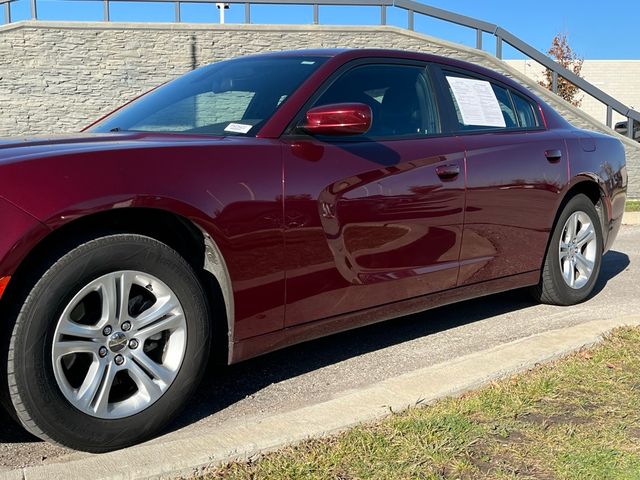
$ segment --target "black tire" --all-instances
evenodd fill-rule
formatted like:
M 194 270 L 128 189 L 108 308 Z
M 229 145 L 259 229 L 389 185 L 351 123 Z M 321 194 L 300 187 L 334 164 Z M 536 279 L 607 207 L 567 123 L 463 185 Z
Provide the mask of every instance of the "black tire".
M 578 194 L 568 201 L 558 218 L 548 246 L 542 270 L 540 283 L 531 290 L 535 299 L 543 303 L 564 306 L 577 304 L 587 299 L 593 290 L 599 274 L 603 251 L 603 237 L 600 217 L 595 207 L 589 198 L 582 194 Z M 565 225 L 570 217 L 577 212 L 583 212 L 587 215 L 595 230 L 595 256 L 593 270 L 587 282 L 579 288 L 571 288 L 563 278 L 561 263 L 558 252 L 560 242 Z
M 182 408 L 198 385 L 208 360 L 210 340 L 210 324 L 204 291 L 193 270 L 179 254 L 164 244 L 154 239 L 138 235 L 120 234 L 106 236 L 89 241 L 73 249 L 54 262 L 31 289 L 14 323 L 7 359 L 7 375 L 10 397 L 19 420 L 29 432 L 43 439 L 74 449 L 98 453 L 122 448 L 146 440 L 157 434 Z M 101 276 L 120 270 L 134 270 L 147 273 L 161 280 L 174 292 L 182 307 L 186 321 L 186 345 L 182 362 L 172 383 L 157 401 L 135 415 L 116 419 L 104 419 L 91 416 L 74 407 L 64 396 L 55 378 L 51 356 L 54 334 L 61 312 L 79 290 Z

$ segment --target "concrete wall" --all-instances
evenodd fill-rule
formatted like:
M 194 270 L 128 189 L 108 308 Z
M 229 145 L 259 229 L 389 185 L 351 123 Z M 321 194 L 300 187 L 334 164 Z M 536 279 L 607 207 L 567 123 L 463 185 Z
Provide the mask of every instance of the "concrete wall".
M 388 48 L 429 52 L 470 61 L 504 73 L 539 94 L 576 126 L 611 133 L 603 124 L 544 89 L 514 68 L 484 52 L 391 26 L 369 26 L 355 27 L 335 26 L 168 24 L 28 22 L 0 26 L 0 136 L 23 134 L 46 134 L 77 131 L 92 121 L 139 94 L 198 66 L 227 58 L 261 51 L 319 47 Z M 640 197 L 640 160 L 640 145 L 620 137 L 625 142 L 632 181 L 632 196 Z

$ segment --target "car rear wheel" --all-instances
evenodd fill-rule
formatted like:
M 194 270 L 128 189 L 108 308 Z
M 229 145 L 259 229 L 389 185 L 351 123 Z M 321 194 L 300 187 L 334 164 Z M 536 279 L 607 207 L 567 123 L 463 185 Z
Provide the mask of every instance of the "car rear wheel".
M 112 235 L 87 242 L 59 258 L 34 285 L 16 319 L 9 348 L 7 371 L 10 396 L 18 417 L 27 430 L 39 437 L 79 450 L 102 452 L 125 447 L 153 436 L 171 419 L 194 391 L 205 368 L 209 350 L 209 322 L 204 292 L 193 270 L 179 254 L 161 242 L 138 235 Z
M 559 217 L 550 241 L 543 266 L 540 284 L 533 289 L 534 297 L 544 303 L 559 305 L 572 305 L 585 300 L 592 292 L 600 270 L 603 248 L 603 238 L 600 220 L 597 210 L 589 198 L 584 195 L 579 194 L 569 200 Z

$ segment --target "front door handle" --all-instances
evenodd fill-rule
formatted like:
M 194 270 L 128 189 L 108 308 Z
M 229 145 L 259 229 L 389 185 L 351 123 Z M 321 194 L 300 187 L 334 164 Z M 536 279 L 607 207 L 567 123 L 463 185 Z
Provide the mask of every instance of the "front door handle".
M 448 165 L 443 165 L 436 167 L 436 174 L 443 180 L 450 180 L 458 176 L 460 172 L 460 167 L 456 164 L 452 164 Z
M 545 153 L 545 157 L 551 162 L 555 162 L 559 161 L 562 157 L 562 153 L 561 150 L 557 149 L 552 149 L 554 150 L 546 150 Z

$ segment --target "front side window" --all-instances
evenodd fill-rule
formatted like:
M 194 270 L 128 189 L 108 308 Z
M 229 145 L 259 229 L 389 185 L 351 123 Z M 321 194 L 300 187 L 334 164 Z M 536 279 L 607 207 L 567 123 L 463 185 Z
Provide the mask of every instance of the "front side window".
M 175 80 L 145 95 L 128 106 L 106 118 L 93 128 L 92 132 L 127 131 L 160 132 L 224 135 L 254 135 L 292 93 L 325 61 L 325 57 L 249 57 L 221 62 L 198 69 Z
M 372 108 L 372 127 L 363 137 L 404 137 L 434 135 L 441 132 L 435 97 L 424 67 L 405 65 L 380 64 L 358 66 L 346 72 L 330 85 L 328 89 L 320 96 L 313 106 L 319 106 L 338 103 L 364 103 Z

